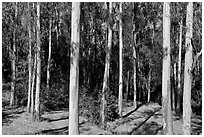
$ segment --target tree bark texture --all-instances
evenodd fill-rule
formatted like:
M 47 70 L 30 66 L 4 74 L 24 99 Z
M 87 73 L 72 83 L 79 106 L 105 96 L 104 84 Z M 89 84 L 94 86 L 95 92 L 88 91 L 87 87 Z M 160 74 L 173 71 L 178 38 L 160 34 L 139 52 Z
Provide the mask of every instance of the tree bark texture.
M 163 61 L 162 78 L 162 100 L 163 118 L 163 130 L 164 134 L 168 135 L 172 135 L 173 134 L 172 129 L 172 119 L 171 104 L 171 100 L 170 77 L 170 67 L 171 69 L 170 62 L 171 62 L 170 57 L 170 4 L 169 2 L 165 2 L 163 8 Z
M 71 26 L 72 30 L 71 31 L 71 53 L 70 60 L 70 80 L 69 99 L 69 135 L 78 135 L 79 133 L 79 126 L 78 128 L 79 120 L 79 107 L 78 97 L 79 79 L 79 54 L 80 36 L 80 3 L 78 2 L 72 2 L 72 9 Z
M 186 41 L 185 45 L 186 47 L 185 60 L 184 77 L 184 82 L 183 99 L 183 134 L 186 135 L 190 135 L 191 131 L 191 96 L 192 80 L 191 69 L 193 61 L 192 56 L 192 52 L 193 52 L 191 43 L 191 39 L 193 34 L 193 3 L 191 2 L 189 2 L 187 6 L 186 27 L 187 25 L 186 37 Z
M 36 121 L 40 121 L 40 93 L 41 77 L 41 59 L 40 55 L 41 47 L 41 42 L 40 38 L 41 40 L 40 33 L 40 4 L 38 1 L 37 6 L 37 21 L 36 25 L 37 23 L 36 29 L 37 27 L 37 71 L 36 76 L 37 74 L 36 81 L 36 87 L 35 102 L 35 107 L 34 116 Z
M 105 67 L 104 76 L 103 82 L 102 95 L 102 99 L 101 114 L 101 120 L 102 128 L 105 129 L 106 127 L 106 107 L 107 103 L 106 99 L 106 95 L 108 91 L 109 76 L 110 64 L 111 51 L 112 41 L 112 30 L 109 25 L 108 30 L 108 43 L 106 49 Z M 109 14 L 113 13 L 112 12 L 112 2 L 110 2 L 109 5 Z

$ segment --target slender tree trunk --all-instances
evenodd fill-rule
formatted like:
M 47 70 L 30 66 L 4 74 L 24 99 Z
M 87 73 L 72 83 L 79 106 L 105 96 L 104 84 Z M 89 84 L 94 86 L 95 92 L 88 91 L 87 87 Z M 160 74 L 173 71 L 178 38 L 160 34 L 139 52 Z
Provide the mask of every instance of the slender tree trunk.
M 148 100 L 147 101 L 149 104 L 150 100 L 150 96 L 151 92 L 150 87 L 151 89 L 151 69 L 149 65 L 149 67 L 148 80 Z
M 126 88 L 126 97 L 125 98 L 126 102 L 128 102 L 128 98 L 129 88 L 129 70 L 127 73 Z
M 111 51 L 112 41 L 112 30 L 109 25 L 108 30 L 108 43 L 106 48 L 106 52 L 105 67 L 104 77 L 103 81 L 102 96 L 102 101 L 101 116 L 102 128 L 105 129 L 106 127 L 106 106 L 107 104 L 106 99 L 106 95 L 108 91 L 109 76 L 110 62 Z M 113 13 L 112 12 L 112 2 L 110 2 L 109 5 L 109 14 Z
M 137 87 L 136 83 L 137 85 L 136 71 L 136 46 L 135 48 L 136 45 L 136 41 L 135 43 L 133 47 L 133 59 L 134 57 L 133 66 L 133 82 L 134 94 L 134 98 L 133 102 L 135 109 L 137 106 L 137 101 L 136 103 L 137 99 L 137 94 L 136 89 L 137 91 Z M 134 40 L 137 41 L 135 39 L 136 39 L 136 35 L 134 34 Z
M 32 49 L 31 36 L 31 25 L 30 18 L 31 20 L 30 8 L 30 4 L 28 1 L 28 19 L 29 17 L 28 24 L 28 35 L 29 41 L 28 43 L 29 47 L 28 62 L 29 80 L 28 78 L 29 82 L 28 80 L 28 95 L 27 108 L 27 112 L 30 113 L 31 109 L 30 111 L 31 103 L 31 92 L 32 76 L 32 64 L 31 53 Z
M 122 17 L 120 17 L 119 24 L 120 28 L 119 35 L 120 44 L 119 42 L 120 46 L 119 44 L 119 92 L 118 103 L 119 111 L 119 115 L 122 116 L 122 98 L 123 92 L 122 94 L 123 86 L 123 80 L 122 76 L 123 72 L 123 46 L 122 31 Z M 122 14 L 122 2 L 120 2 L 120 14 Z
M 80 3 L 78 2 L 72 2 L 72 19 L 71 24 L 72 28 L 71 33 L 71 48 L 70 67 L 70 81 L 69 100 L 69 135 L 78 135 L 79 133 L 79 129 L 78 124 L 79 124 L 78 105 L 78 96 L 79 78 L 79 54 L 80 36 Z
M 11 51 L 11 70 L 12 74 L 11 83 L 11 88 L 10 103 L 10 107 L 13 107 L 15 104 L 15 93 L 16 77 L 16 37 L 17 21 L 17 1 L 15 4 L 15 18 L 13 22 L 14 22 L 14 26 L 13 37 L 13 49 Z
M 40 32 L 40 4 L 38 1 L 37 6 L 37 70 L 36 85 L 35 103 L 35 107 L 34 116 L 36 121 L 40 121 L 40 91 L 41 75 L 41 59 L 40 55 L 41 47 Z
M 56 24 L 55 28 L 56 34 L 57 46 L 58 44 L 59 36 L 58 23 L 58 17 L 59 19 L 58 14 L 57 7 L 56 5 L 55 9 L 57 20 L 56 19 Z
M 176 74 L 176 63 L 174 63 L 173 66 L 173 83 L 172 96 L 172 110 L 174 111 L 175 110 L 175 106 L 176 102 L 175 103 L 176 99 L 175 101 L 176 93 L 176 79 L 177 81 Z
M 50 17 L 49 24 L 49 52 L 48 59 L 47 72 L 47 86 L 46 84 L 48 90 L 49 88 L 50 78 L 50 74 L 51 60 L 51 51 L 52 53 L 51 49 L 52 43 L 51 44 L 52 38 L 51 40 L 52 36 L 51 33 L 52 35 L 52 20 Z
M 35 107 L 34 100 L 34 89 L 36 76 L 37 62 L 37 55 L 35 52 L 34 58 L 34 62 L 33 66 L 34 68 L 33 69 L 32 80 L 31 95 L 31 109 L 30 107 L 31 112 L 31 116 L 33 120 L 35 120 L 34 117 L 34 105 Z
M 178 63 L 178 87 L 177 98 L 177 102 L 176 109 L 177 113 L 181 113 L 181 107 L 180 109 L 181 103 L 181 56 L 182 42 L 182 31 L 183 23 L 183 19 L 181 19 L 180 25 L 180 29 L 179 44 L 179 48 Z
M 170 91 L 171 93 L 170 86 L 170 67 L 171 69 L 170 62 L 171 62 L 170 57 L 170 3 L 166 2 L 165 1 L 163 8 L 163 50 L 164 54 L 163 55 L 163 62 L 162 79 L 162 99 L 163 117 L 163 128 L 164 134 L 168 135 L 172 135 L 173 134 L 172 129 L 172 118 L 171 105 L 171 101 L 170 96 L 171 98 Z
M 193 60 L 192 58 L 192 54 L 193 50 L 192 49 L 191 40 L 193 33 L 193 3 L 191 2 L 189 2 L 187 8 L 187 14 L 186 23 L 187 29 L 186 36 L 186 40 L 185 47 L 186 45 L 185 61 L 184 78 L 184 83 L 183 100 L 183 134 L 188 135 L 190 135 L 191 131 L 191 90 L 192 80 L 191 69 Z
M 33 70 L 32 79 L 31 94 L 31 115 L 33 122 L 35 120 L 34 117 L 34 104 L 35 106 L 34 101 L 34 89 L 36 76 L 37 62 L 36 46 L 36 45 L 35 43 L 34 46 L 34 57 L 33 61 L 34 59 Z M 33 40 L 36 41 L 36 26 L 33 26 Z M 35 6 L 33 2 L 33 8 L 34 10 L 34 6 Z
M 137 105 L 137 101 L 136 103 L 137 99 L 137 94 L 136 89 L 137 91 L 137 87 L 136 83 L 137 85 L 136 71 L 137 71 L 136 68 L 137 63 L 136 58 L 136 40 L 137 36 L 136 31 L 136 26 L 134 25 L 136 25 L 134 22 L 133 26 L 133 40 L 134 42 L 132 48 L 133 46 L 133 86 L 134 92 L 133 90 L 134 94 L 133 104 L 136 109 Z M 136 6 L 134 2 L 133 7 L 134 11 L 136 11 L 135 8 L 136 10 Z M 133 23 L 134 21 L 135 22 L 134 18 L 135 20 L 135 14 L 137 13 L 134 13 Z

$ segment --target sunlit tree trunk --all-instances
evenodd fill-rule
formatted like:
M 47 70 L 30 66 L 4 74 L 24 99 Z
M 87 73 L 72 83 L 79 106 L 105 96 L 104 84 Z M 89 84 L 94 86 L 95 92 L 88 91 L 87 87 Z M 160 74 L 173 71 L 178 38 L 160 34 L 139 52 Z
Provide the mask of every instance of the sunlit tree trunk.
M 13 22 L 14 22 L 13 38 L 13 49 L 9 51 L 11 51 L 11 74 L 12 72 L 11 79 L 11 88 L 10 103 L 10 107 L 13 107 L 15 104 L 15 93 L 16 77 L 16 37 L 17 21 L 17 1 L 15 4 L 15 17 Z
M 151 90 L 150 91 L 151 87 L 151 69 L 149 65 L 149 67 L 148 80 L 148 98 L 147 102 L 150 102 L 150 98 Z M 150 60 L 151 60 L 151 59 L 150 58 Z
M 80 3 L 78 2 L 72 2 L 72 9 L 71 26 L 72 30 L 71 31 L 71 44 L 70 69 L 70 80 L 69 99 L 69 135 L 78 135 L 79 133 L 79 129 L 78 125 L 79 123 L 78 104 L 79 104 L 78 100 L 78 96 L 79 78 L 79 54 L 80 36 Z
M 171 105 L 171 101 L 170 97 L 171 97 L 170 91 L 171 93 L 170 86 L 170 67 L 171 69 L 170 62 L 171 62 L 170 57 L 170 4 L 169 2 L 165 2 L 163 8 L 163 61 L 162 78 L 162 100 L 163 118 L 163 130 L 164 134 L 168 135 L 172 135 L 173 134 L 172 129 L 172 118 Z
M 190 135 L 191 131 L 191 90 L 192 80 L 191 69 L 193 60 L 192 57 L 192 49 L 191 40 L 193 33 L 193 3 L 191 2 L 189 2 L 187 7 L 186 24 L 187 28 L 186 35 L 186 40 L 185 47 L 186 45 L 185 61 L 184 78 L 184 82 L 183 99 L 183 134 L 186 135 Z
M 33 121 L 34 119 L 34 104 L 35 106 L 34 101 L 34 92 L 35 82 L 36 76 L 37 62 L 36 46 L 36 45 L 35 43 L 34 46 L 34 57 L 33 61 L 34 59 L 33 70 L 32 79 L 31 94 L 31 115 Z M 36 41 L 36 27 L 34 24 L 33 29 L 33 40 Z M 33 10 L 35 6 L 35 5 L 33 2 Z
M 31 94 L 31 109 L 30 107 L 31 112 L 31 116 L 34 121 L 34 105 L 35 107 L 34 101 L 34 97 L 35 93 L 34 95 L 34 89 L 36 76 L 37 62 L 37 56 L 35 55 L 37 55 L 35 52 L 34 59 L 33 70 L 32 79 Z
M 31 53 L 32 49 L 31 40 L 31 25 L 30 18 L 31 20 L 30 8 L 30 4 L 28 1 L 27 5 L 28 3 L 28 16 L 29 20 L 28 21 L 28 35 L 29 41 L 28 39 L 29 43 L 28 41 L 29 48 L 28 61 L 28 69 L 29 73 L 28 84 L 28 95 L 27 108 L 27 112 L 30 113 L 31 101 L 31 92 L 32 76 L 32 64 Z
M 119 33 L 119 42 L 120 40 L 119 47 L 119 92 L 118 103 L 119 111 L 119 115 L 122 116 L 122 98 L 123 92 L 122 94 L 123 86 L 123 80 L 122 76 L 123 72 L 123 46 L 122 31 L 122 17 L 120 17 L 119 24 L 120 28 Z M 122 16 L 122 2 L 120 2 L 120 13 Z
M 106 118 L 105 120 L 106 114 L 106 106 L 107 104 L 106 99 L 106 95 L 108 91 L 108 85 L 109 77 L 110 61 L 111 50 L 112 42 L 112 30 L 109 25 L 108 30 L 108 43 L 106 48 L 106 52 L 105 67 L 103 82 L 102 95 L 102 100 L 101 115 L 101 120 L 102 128 L 105 129 L 106 127 Z M 109 6 L 109 14 L 113 13 L 112 12 L 112 4 L 110 1 Z
M 50 78 L 50 74 L 51 60 L 51 54 L 52 50 L 51 52 L 52 41 L 51 43 L 52 39 L 51 40 L 52 36 L 52 20 L 50 17 L 49 24 L 49 51 L 48 58 L 47 73 L 47 87 L 49 90 Z
M 181 107 L 180 109 L 181 103 L 181 56 L 182 42 L 182 31 L 183 23 L 183 19 L 181 19 L 180 25 L 180 29 L 179 44 L 179 48 L 178 63 L 178 77 L 177 75 L 178 79 L 178 85 L 177 100 L 176 109 L 177 113 L 180 113 L 181 111 Z
M 36 82 L 36 88 L 35 101 L 35 105 L 34 116 L 36 121 L 40 121 L 40 91 L 41 75 L 41 60 L 40 53 L 41 49 L 40 30 L 40 4 L 38 1 L 37 6 L 37 24 L 36 22 L 37 26 L 36 25 L 37 29 L 37 71 L 36 75 L 37 73 Z

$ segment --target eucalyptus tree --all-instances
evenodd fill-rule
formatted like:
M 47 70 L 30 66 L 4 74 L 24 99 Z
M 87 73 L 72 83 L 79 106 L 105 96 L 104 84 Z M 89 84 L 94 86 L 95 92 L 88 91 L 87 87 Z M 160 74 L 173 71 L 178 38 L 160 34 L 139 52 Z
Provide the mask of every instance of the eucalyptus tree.
M 171 62 L 170 57 L 170 3 L 166 2 L 165 2 L 163 6 L 163 61 L 162 78 L 162 100 L 163 118 L 163 130 L 164 134 L 171 135 L 173 134 L 172 119 L 171 104 L 170 91 L 171 93 L 170 84 L 170 67 L 171 69 L 170 62 Z
M 72 11 L 71 24 L 72 28 L 71 33 L 71 48 L 70 67 L 70 78 L 69 101 L 69 135 L 78 135 L 79 133 L 79 125 L 78 127 L 79 121 L 79 116 L 78 105 L 79 103 L 78 98 L 79 80 L 79 54 L 80 36 L 80 3 L 78 2 L 73 2 L 72 5 Z

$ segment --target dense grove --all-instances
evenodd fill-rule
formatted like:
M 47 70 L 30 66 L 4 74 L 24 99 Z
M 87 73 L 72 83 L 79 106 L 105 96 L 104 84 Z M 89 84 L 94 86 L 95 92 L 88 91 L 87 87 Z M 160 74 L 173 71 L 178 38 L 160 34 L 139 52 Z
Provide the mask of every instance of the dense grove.
M 112 43 L 110 63 L 110 70 L 107 97 L 107 121 L 113 121 L 119 117 L 117 103 L 118 99 L 119 73 L 119 19 L 122 18 L 123 38 L 123 105 L 133 101 L 134 92 L 133 67 L 135 59 L 137 84 L 136 90 L 137 92 L 137 102 L 144 104 L 150 102 L 162 103 L 162 59 L 164 55 L 162 47 L 163 43 L 163 30 L 162 25 L 163 7 L 163 3 L 155 3 L 137 2 L 136 4 L 125 2 L 123 4 L 123 12 L 119 13 L 119 3 L 113 2 L 113 9 L 111 15 L 105 7 L 103 3 L 98 2 L 90 3 L 82 2 L 80 6 L 81 10 L 80 19 L 80 34 L 79 57 L 79 114 L 85 117 L 95 124 L 100 125 L 100 115 L 102 92 L 107 44 L 107 27 L 112 28 Z M 45 2 L 40 4 L 40 33 L 41 49 L 40 53 L 41 61 L 41 80 L 40 103 L 41 113 L 54 110 L 68 109 L 69 105 L 69 97 L 70 55 L 72 51 L 71 46 L 71 20 L 72 4 L 67 2 L 49 3 Z M 27 3 L 17 2 L 17 19 L 15 16 L 15 3 L 9 2 L 2 2 L 2 83 L 3 85 L 2 90 L 3 94 L 10 94 L 12 77 L 12 56 L 10 52 L 14 50 L 13 47 L 14 29 L 15 35 L 16 50 L 14 54 L 16 59 L 15 99 L 15 106 L 26 106 L 28 99 L 28 57 L 29 51 L 28 24 L 30 21 L 32 53 L 32 63 L 34 63 L 34 54 L 36 50 L 35 46 L 37 42 L 36 37 L 36 3 L 30 3 L 30 11 L 28 10 Z M 181 93 L 183 93 L 184 77 L 184 70 L 186 25 L 186 9 L 187 3 L 178 3 L 170 2 L 171 26 L 170 30 L 171 62 L 171 71 L 170 75 L 171 85 L 171 90 L 175 95 L 175 99 L 178 92 L 178 65 L 179 37 L 180 23 L 183 23 L 182 40 L 181 63 Z M 196 62 L 196 66 L 192 73 L 192 81 L 191 100 L 192 112 L 197 115 L 201 115 L 202 109 L 202 59 L 200 56 Z M 196 55 L 202 48 L 202 3 L 193 3 L 193 36 L 191 41 L 193 45 L 193 55 Z M 51 31 L 51 54 L 50 79 L 49 88 L 47 88 L 47 70 L 49 51 L 49 23 L 50 19 L 52 24 Z M 3 95 L 3 104 L 2 107 L 6 108 L 9 104 L 9 99 L 5 100 Z M 136 44 L 136 59 L 133 58 L 133 45 Z M 148 91 L 150 91 L 150 100 L 148 101 Z M 134 30 L 137 35 L 133 37 Z M 181 110 L 183 104 L 181 99 Z M 175 105 L 178 101 L 174 99 Z M 28 16 L 28 12 L 30 12 L 30 16 Z M 182 111 L 178 113 L 182 114 Z

